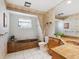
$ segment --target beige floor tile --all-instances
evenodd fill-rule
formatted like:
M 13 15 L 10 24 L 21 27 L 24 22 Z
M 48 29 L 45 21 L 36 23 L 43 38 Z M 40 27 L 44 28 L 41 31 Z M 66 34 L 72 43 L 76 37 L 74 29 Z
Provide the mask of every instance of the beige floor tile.
M 47 52 L 43 51 L 42 51 L 38 48 L 33 48 L 35 49 L 24 50 L 19 52 L 8 54 L 6 57 L 6 59 L 51 59 L 51 57 Z

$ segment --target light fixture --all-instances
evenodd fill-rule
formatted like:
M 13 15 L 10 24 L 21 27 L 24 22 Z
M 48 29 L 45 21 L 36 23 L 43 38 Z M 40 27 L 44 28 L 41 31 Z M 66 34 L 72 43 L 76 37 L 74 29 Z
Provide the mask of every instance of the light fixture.
M 67 4 L 71 4 L 71 2 L 73 1 L 69 0 L 67 2 Z
M 58 16 L 60 16 L 64 15 L 63 11 L 62 13 L 59 13 Z
M 29 7 L 31 6 L 31 3 L 30 2 L 26 2 L 25 1 L 24 6 Z

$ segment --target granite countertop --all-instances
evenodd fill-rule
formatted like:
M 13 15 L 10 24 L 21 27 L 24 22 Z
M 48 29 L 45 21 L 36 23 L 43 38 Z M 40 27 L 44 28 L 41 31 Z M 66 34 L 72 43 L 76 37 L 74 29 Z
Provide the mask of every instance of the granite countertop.
M 66 45 L 62 45 L 55 48 L 52 48 L 50 49 L 61 55 L 67 59 L 79 59 L 79 46 L 72 45 L 68 44 L 64 44 Z

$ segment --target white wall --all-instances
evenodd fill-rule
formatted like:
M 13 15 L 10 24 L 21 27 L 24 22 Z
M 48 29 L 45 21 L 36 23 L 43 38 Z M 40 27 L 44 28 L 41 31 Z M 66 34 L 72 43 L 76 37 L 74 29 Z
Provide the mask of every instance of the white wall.
M 52 9 L 48 11 L 44 17 L 44 35 L 47 36 L 52 37 L 54 35 L 55 31 L 55 11 L 56 10 Z M 51 21 L 51 25 L 50 23 Z M 48 23 L 48 24 L 47 25 L 47 23 Z
M 38 38 L 39 40 L 44 41 L 43 38 L 44 40 L 44 37 L 41 26 L 40 27 L 40 23 L 37 17 L 36 24 L 37 22 L 36 28 L 37 26 L 37 32 Z
M 37 24 L 38 17 L 37 19 L 37 17 L 29 16 L 20 14 L 16 13 L 18 14 L 10 13 L 10 29 L 9 27 L 10 31 L 10 35 L 15 35 L 15 37 L 19 40 L 30 39 L 34 39 L 32 38 L 37 39 L 39 36 L 38 31 L 38 29 L 39 31 L 38 26 L 40 26 L 40 24 Z M 19 28 L 18 26 L 18 22 L 19 18 L 23 18 L 27 20 L 27 19 L 31 19 L 32 21 L 32 28 L 22 29 L 24 28 Z
M 63 34 L 64 30 L 64 22 L 61 20 L 57 20 L 56 18 L 55 25 L 55 33 L 58 32 L 62 32 Z

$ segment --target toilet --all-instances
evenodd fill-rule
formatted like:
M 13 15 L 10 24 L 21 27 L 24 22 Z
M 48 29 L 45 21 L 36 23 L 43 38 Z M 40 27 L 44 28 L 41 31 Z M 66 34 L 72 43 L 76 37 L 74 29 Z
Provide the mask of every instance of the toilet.
M 49 37 L 47 36 L 45 36 L 45 42 L 39 42 L 39 46 L 40 50 L 45 51 L 47 50 L 46 43 L 47 45 Z

